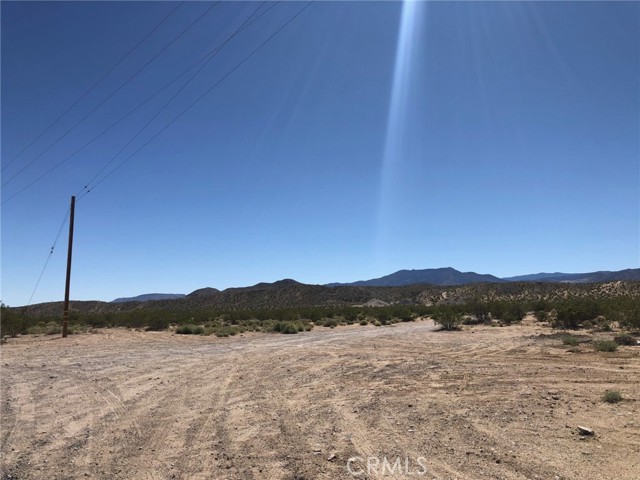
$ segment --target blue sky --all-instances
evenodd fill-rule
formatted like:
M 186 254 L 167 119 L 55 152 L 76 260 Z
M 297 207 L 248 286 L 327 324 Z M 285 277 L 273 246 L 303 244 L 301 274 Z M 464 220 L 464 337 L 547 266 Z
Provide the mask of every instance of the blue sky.
M 640 4 L 633 2 L 469 2 L 406 4 L 399 2 L 315 2 L 185 113 L 77 203 L 72 299 L 105 299 L 151 292 L 187 292 L 206 286 L 225 288 L 290 277 L 309 284 L 377 277 L 400 269 L 451 266 L 461 270 L 507 276 L 545 271 L 579 272 L 640 266 Z M 157 2 L 2 2 L 2 301 L 18 306 L 27 302 L 73 195 L 79 192 L 190 77 L 183 76 L 111 130 L 21 193 L 15 194 L 67 157 L 209 52 L 245 21 L 270 9 L 232 39 L 105 171 L 129 156 L 218 81 L 307 4 L 295 2 L 274 3 L 220 2 L 91 115 L 51 148 L 47 148 L 208 9 L 212 4 Z M 32 302 L 59 300 L 64 296 L 66 225 Z M 31 147 L 15 156 L 173 10 L 165 22 Z

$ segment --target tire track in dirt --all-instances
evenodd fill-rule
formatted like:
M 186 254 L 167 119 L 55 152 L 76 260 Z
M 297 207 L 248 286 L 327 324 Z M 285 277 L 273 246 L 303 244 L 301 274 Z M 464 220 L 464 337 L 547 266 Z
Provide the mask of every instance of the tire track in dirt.
M 615 471 L 620 479 L 633 480 L 640 466 L 640 429 L 635 398 L 640 398 L 640 356 L 630 347 L 606 356 L 584 348 L 573 355 L 556 346 L 561 340 L 539 342 L 532 337 L 546 330 L 536 327 L 475 328 L 453 333 L 433 333 L 431 324 L 426 322 L 385 327 L 341 327 L 288 336 L 251 334 L 227 339 L 116 331 L 109 335 L 80 335 L 69 342 L 27 339 L 3 346 L 3 413 L 7 411 L 7 431 L 2 434 L 3 467 L 8 459 L 17 478 L 81 478 L 86 471 L 92 478 L 171 479 L 351 479 L 345 464 L 350 456 L 426 457 L 431 480 L 474 479 L 575 478 L 605 478 L 602 473 Z M 604 388 L 619 387 L 627 400 L 613 407 L 598 400 Z M 574 431 L 576 422 L 589 422 L 599 432 L 594 439 L 580 442 Z M 396 471 L 391 475 L 362 475 L 357 478 L 406 478 Z

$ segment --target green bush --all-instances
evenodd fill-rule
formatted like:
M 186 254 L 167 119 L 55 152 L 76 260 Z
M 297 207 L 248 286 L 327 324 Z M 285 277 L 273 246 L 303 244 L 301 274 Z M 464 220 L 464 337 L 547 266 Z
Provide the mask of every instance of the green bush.
M 614 339 L 615 343 L 619 345 L 634 346 L 638 344 L 636 338 L 630 335 L 619 335 L 621 336 L 616 336 Z
M 146 331 L 161 331 L 165 330 L 169 327 L 170 323 L 170 319 L 160 315 L 156 315 L 149 318 L 147 322 Z
M 323 320 L 322 325 L 326 327 L 333 328 L 335 328 L 338 324 L 337 320 L 333 318 L 327 318 Z
M 562 338 L 562 341 L 563 345 L 576 346 L 580 343 L 579 342 L 578 338 L 572 335 L 567 335 Z
M 518 304 L 509 304 L 505 309 L 500 318 L 502 321 L 508 325 L 519 322 L 523 319 L 526 313 L 522 307 Z
M 214 329 L 214 334 L 218 337 L 226 337 L 233 336 L 239 333 L 239 331 L 237 327 L 229 326 L 220 326 Z
M 432 318 L 434 322 L 438 324 L 445 330 L 449 331 L 453 330 L 457 330 L 462 322 L 462 315 L 454 310 L 452 309 L 441 309 L 432 314 Z
M 26 332 L 26 327 L 23 315 L 14 310 L 9 308 L 2 304 L 0 314 L 0 336 L 4 337 L 5 336 L 15 337 L 19 334 Z
M 204 327 L 190 324 L 186 324 L 188 325 L 182 325 L 177 328 L 175 333 L 180 334 L 204 334 Z
M 615 390 L 607 390 L 603 395 L 602 400 L 608 403 L 617 403 L 621 401 L 622 400 L 622 396 L 619 391 Z
M 608 340 L 601 340 L 593 342 L 595 350 L 597 351 L 606 352 L 614 352 L 618 349 L 618 344 L 616 342 Z
M 284 334 L 295 334 L 303 330 L 295 324 L 290 322 L 281 322 L 279 321 L 274 324 L 271 331 L 278 332 Z
M 549 316 L 548 312 L 543 310 L 537 310 L 534 312 L 534 316 L 538 322 L 546 322 Z
M 368 323 L 369 323 L 367 319 L 361 319 L 359 322 L 359 324 L 363 326 L 368 325 Z
M 636 330 L 640 330 L 640 305 L 634 305 L 619 312 L 619 321 L 622 326 L 632 329 Z

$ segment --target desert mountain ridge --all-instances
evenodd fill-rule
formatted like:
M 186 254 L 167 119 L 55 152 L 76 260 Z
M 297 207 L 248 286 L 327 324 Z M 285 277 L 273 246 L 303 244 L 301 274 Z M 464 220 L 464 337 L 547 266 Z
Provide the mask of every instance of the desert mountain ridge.
M 185 294 L 173 294 L 153 293 L 148 294 L 144 294 L 133 297 L 123 297 L 114 299 L 111 303 L 137 302 L 151 301 L 156 300 L 170 300 L 182 298 L 186 296 Z
M 116 303 L 100 301 L 71 301 L 71 310 L 79 312 L 107 313 L 143 309 L 170 311 L 191 311 L 213 309 L 223 310 L 250 309 L 293 308 L 323 306 L 379 306 L 395 304 L 422 304 L 463 303 L 470 300 L 487 301 L 501 300 L 514 301 L 545 299 L 593 298 L 622 296 L 640 298 L 640 270 L 625 270 L 619 275 L 630 280 L 616 280 L 616 275 L 604 272 L 593 274 L 571 274 L 584 276 L 570 278 L 606 278 L 610 280 L 589 282 L 563 281 L 515 281 L 473 282 L 455 285 L 438 285 L 423 283 L 414 283 L 402 286 L 342 285 L 332 286 L 303 284 L 289 278 L 272 283 L 259 283 L 250 287 L 230 288 L 221 291 L 214 288 L 199 289 L 181 298 L 172 299 L 120 302 Z M 18 308 L 31 315 L 61 315 L 63 302 L 47 302 Z M 544 278 L 558 278 L 554 274 Z M 456 272 L 447 271 L 448 276 Z M 407 282 L 413 278 L 409 274 Z
M 556 283 L 596 283 L 618 281 L 640 281 L 640 268 L 615 271 L 601 271 L 582 273 L 564 273 L 560 272 L 531 274 L 509 277 L 499 277 L 489 274 L 479 274 L 475 272 L 462 272 L 451 267 L 441 268 L 400 270 L 389 275 L 373 279 L 344 283 L 331 283 L 322 285 L 326 287 L 349 286 L 359 286 L 396 287 L 414 285 L 452 286 L 479 283 L 541 282 Z M 255 285 L 243 287 L 231 287 L 224 290 L 208 287 L 198 289 L 188 294 L 147 294 L 134 297 L 123 297 L 114 300 L 110 303 L 137 302 L 178 299 L 186 297 L 206 297 L 223 292 L 240 292 L 296 285 L 300 286 L 305 285 L 292 279 L 284 279 L 271 283 L 262 282 Z

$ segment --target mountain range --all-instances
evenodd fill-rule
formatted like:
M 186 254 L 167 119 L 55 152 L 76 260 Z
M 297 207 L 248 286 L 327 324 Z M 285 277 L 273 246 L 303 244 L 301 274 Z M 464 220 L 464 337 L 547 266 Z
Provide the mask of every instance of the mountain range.
M 640 268 L 615 271 L 602 271 L 583 273 L 541 273 L 502 278 L 488 274 L 480 274 L 473 272 L 462 272 L 450 267 L 430 269 L 403 270 L 378 278 L 347 283 L 331 283 L 323 286 L 328 287 L 348 286 L 357 287 L 400 287 L 414 285 L 453 286 L 482 283 L 538 282 L 555 283 L 594 283 L 618 281 L 640 281 Z M 138 302 L 179 299 L 186 297 L 191 298 L 199 298 L 210 297 L 221 293 L 230 294 L 251 291 L 270 290 L 270 286 L 279 287 L 290 285 L 303 285 L 293 280 L 285 279 L 272 284 L 262 283 L 249 287 L 229 288 L 221 292 L 217 289 L 208 287 L 197 290 L 187 295 L 183 294 L 147 294 L 134 297 L 126 297 L 115 299 L 110 303 Z
M 170 300 L 183 298 L 187 295 L 183 294 L 170 294 L 154 293 L 149 294 L 144 294 L 133 297 L 125 297 L 117 298 L 110 303 L 139 302 L 151 301 L 160 300 Z
M 386 276 L 374 279 L 358 281 L 349 283 L 332 283 L 327 286 L 402 286 L 414 284 L 425 284 L 442 286 L 451 285 L 463 285 L 473 283 L 529 282 L 580 283 L 591 283 L 617 281 L 640 281 L 640 269 L 629 269 L 618 271 L 602 271 L 583 273 L 541 273 L 502 278 L 488 274 L 480 274 L 473 272 L 462 272 L 450 267 L 433 269 L 411 270 L 401 270 Z

